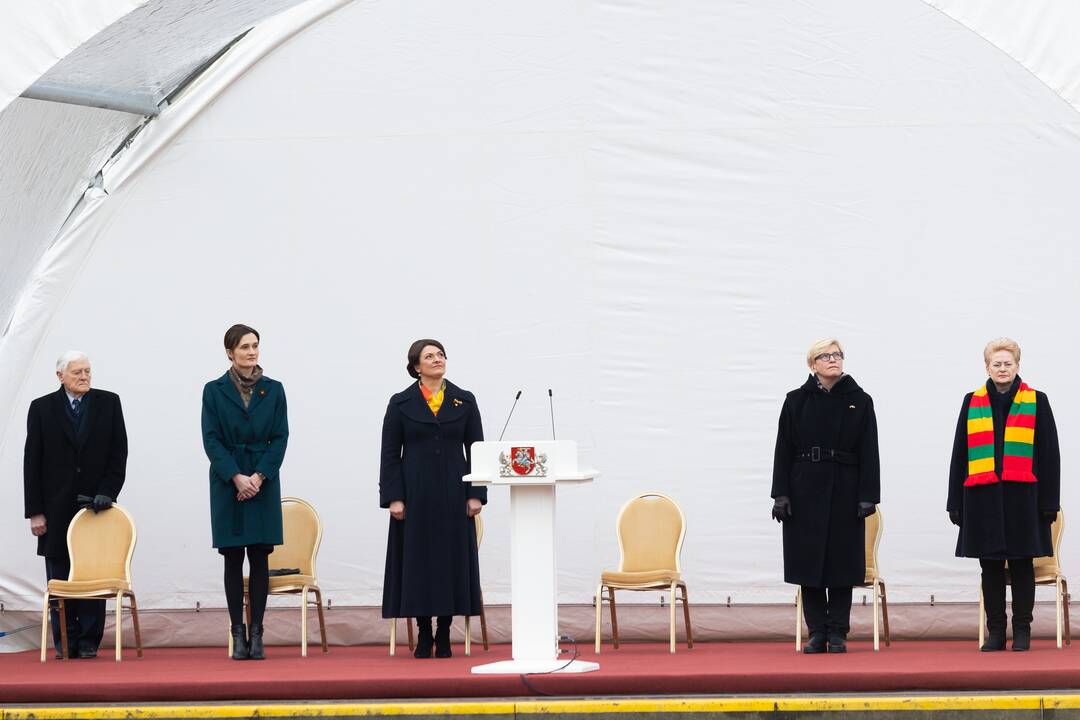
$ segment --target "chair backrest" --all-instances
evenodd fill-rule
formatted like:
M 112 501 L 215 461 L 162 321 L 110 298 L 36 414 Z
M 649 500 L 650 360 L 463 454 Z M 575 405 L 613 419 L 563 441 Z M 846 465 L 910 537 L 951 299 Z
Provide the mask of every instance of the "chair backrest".
M 620 511 L 616 523 L 620 554 L 620 572 L 636 572 L 656 570 L 668 570 L 681 571 L 681 551 L 685 533 L 685 516 L 673 499 L 660 493 L 649 492 L 638 495 L 627 502 Z
M 126 509 L 114 503 L 111 508 L 95 513 L 85 508 L 77 512 L 67 529 L 67 546 L 71 562 L 69 580 L 78 581 L 118 579 L 131 583 L 131 561 L 137 538 L 136 528 L 132 518 Z
M 322 536 L 322 524 L 317 512 L 311 504 L 299 498 L 293 497 L 285 497 L 281 499 L 283 528 L 283 544 L 275 549 L 269 557 L 269 565 L 271 569 L 286 568 L 300 568 L 300 574 L 316 577 L 316 559 Z
M 877 560 L 878 549 L 883 531 L 883 523 L 882 512 L 879 505 L 877 511 L 865 519 L 865 531 L 864 535 L 865 551 L 865 583 L 870 584 L 879 576 Z
M 1051 526 L 1053 557 L 1034 558 L 1033 565 L 1036 577 L 1044 577 L 1062 574 L 1059 558 L 1059 550 L 1064 528 L 1064 516 L 1063 511 L 1059 509 L 1056 517 Z

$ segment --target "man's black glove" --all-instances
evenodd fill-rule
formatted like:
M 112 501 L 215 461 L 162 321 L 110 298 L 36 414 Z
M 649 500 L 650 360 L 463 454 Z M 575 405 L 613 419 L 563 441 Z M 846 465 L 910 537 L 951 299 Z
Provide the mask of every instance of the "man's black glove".
M 778 522 L 782 522 L 792 516 L 791 505 L 788 497 L 784 496 L 780 496 L 775 499 L 771 514 L 772 518 Z
M 950 521 L 956 526 L 959 527 L 961 526 L 961 512 L 958 510 L 949 510 L 948 512 Z
M 1042 510 L 1041 514 L 1044 521 L 1052 523 L 1057 518 L 1058 510 Z
M 861 519 L 868 517 L 876 512 L 876 504 L 869 502 L 864 502 L 860 501 L 858 504 L 857 517 Z
M 94 497 L 89 507 L 96 513 L 111 507 L 113 503 L 113 500 L 107 496 L 102 494 L 96 494 Z

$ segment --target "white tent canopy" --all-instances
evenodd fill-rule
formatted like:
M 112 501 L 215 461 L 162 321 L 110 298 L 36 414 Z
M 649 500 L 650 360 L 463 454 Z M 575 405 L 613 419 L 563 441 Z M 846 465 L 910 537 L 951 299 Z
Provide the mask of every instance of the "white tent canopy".
M 828 334 L 845 340 L 849 370 L 875 400 L 880 425 L 886 534 L 880 557 L 893 600 L 972 599 L 977 563 L 953 558 L 955 534 L 944 513 L 949 448 L 962 395 L 984 379 L 980 349 L 991 336 L 1014 335 L 1024 347 L 1023 377 L 1051 397 L 1063 442 L 1063 506 L 1069 507 L 1080 394 L 1069 382 L 1078 340 L 1060 329 L 1077 303 L 1074 192 L 1080 181 L 1078 9 L 1063 1 L 1005 3 L 829 0 L 819 3 L 553 2 L 527 4 L 375 2 L 190 3 L 216 13 L 212 38 L 186 12 L 160 22 L 147 6 L 106 13 L 59 64 L 0 79 L 0 89 L 78 87 L 153 106 L 253 24 L 254 28 L 153 116 L 20 98 L 0 111 L 0 318 L 10 318 L 0 342 L 0 483 L 20 498 L 23 421 L 29 400 L 53 389 L 52 362 L 64 349 L 81 348 L 94 359 L 95 384 L 121 393 L 132 444 L 123 499 L 141 524 L 136 566 L 141 605 L 169 608 L 220 602 L 220 567 L 209 549 L 206 471 L 197 422 L 201 384 L 225 370 L 219 337 L 232 322 L 248 322 L 263 331 L 263 365 L 289 392 L 291 436 L 283 490 L 314 502 L 327 525 L 319 570 L 335 604 L 378 604 L 387 519 L 376 503 L 379 428 L 387 396 L 405 385 L 404 351 L 414 337 L 437 336 L 447 343 L 451 379 L 476 392 L 489 435 L 497 435 L 515 390 L 525 390 L 508 436 L 548 436 L 547 387 L 555 390 L 557 433 L 578 440 L 603 479 L 560 496 L 561 595 L 564 602 L 588 602 L 599 571 L 617 561 L 613 516 L 631 493 L 660 488 L 680 501 L 690 520 L 683 565 L 699 602 L 791 602 L 782 578 L 778 528 L 768 520 L 772 448 L 782 394 L 805 379 L 805 346 Z M 34 607 L 43 576 L 24 522 L 4 523 L 0 594 L 12 607 Z M 482 559 L 488 601 L 508 600 L 507 496 L 493 491 Z M 127 73 L 126 38 L 143 37 L 139 51 L 163 62 L 143 75 Z M 1066 534 L 1066 568 L 1080 543 Z

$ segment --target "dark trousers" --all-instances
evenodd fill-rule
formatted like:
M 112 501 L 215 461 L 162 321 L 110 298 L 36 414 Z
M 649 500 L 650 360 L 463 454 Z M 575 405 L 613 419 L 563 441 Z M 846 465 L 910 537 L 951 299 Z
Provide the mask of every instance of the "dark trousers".
M 846 636 L 850 629 L 850 613 L 852 602 L 852 587 L 840 587 L 818 588 L 802 586 L 803 607 L 804 617 L 811 635 L 817 634 L 838 635 Z
M 65 600 L 65 618 L 67 627 L 68 647 L 69 656 L 77 656 L 80 650 L 97 650 L 102 640 L 105 624 L 106 602 L 102 600 Z M 67 580 L 70 572 L 70 560 L 66 557 L 45 557 L 47 580 L 58 579 Z M 53 641 L 57 654 L 62 652 L 61 634 L 58 601 L 53 600 L 50 605 L 51 609 L 50 613 Z
M 982 570 L 981 582 L 988 628 L 989 632 L 1005 633 L 1007 621 L 1006 610 L 1006 577 L 1005 560 L 995 559 L 979 559 Z M 1032 558 L 1008 559 L 1008 568 L 1012 589 L 1012 614 L 1014 632 L 1017 627 L 1029 629 L 1033 618 L 1035 591 L 1033 564 Z

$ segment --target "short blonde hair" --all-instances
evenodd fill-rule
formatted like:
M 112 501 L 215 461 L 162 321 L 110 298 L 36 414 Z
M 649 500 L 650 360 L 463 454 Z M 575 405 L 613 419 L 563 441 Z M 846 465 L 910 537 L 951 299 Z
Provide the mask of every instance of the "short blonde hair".
M 1012 354 L 1016 364 L 1020 364 L 1021 352 L 1018 342 L 1006 337 L 1000 337 L 994 339 L 987 343 L 984 349 L 984 362 L 989 365 L 991 356 L 996 352 L 1001 351 L 1008 351 Z
M 834 345 L 843 353 L 843 348 L 839 340 L 832 338 L 826 338 L 814 342 L 807 351 L 807 365 L 812 369 L 815 357 L 827 351 L 830 347 Z

